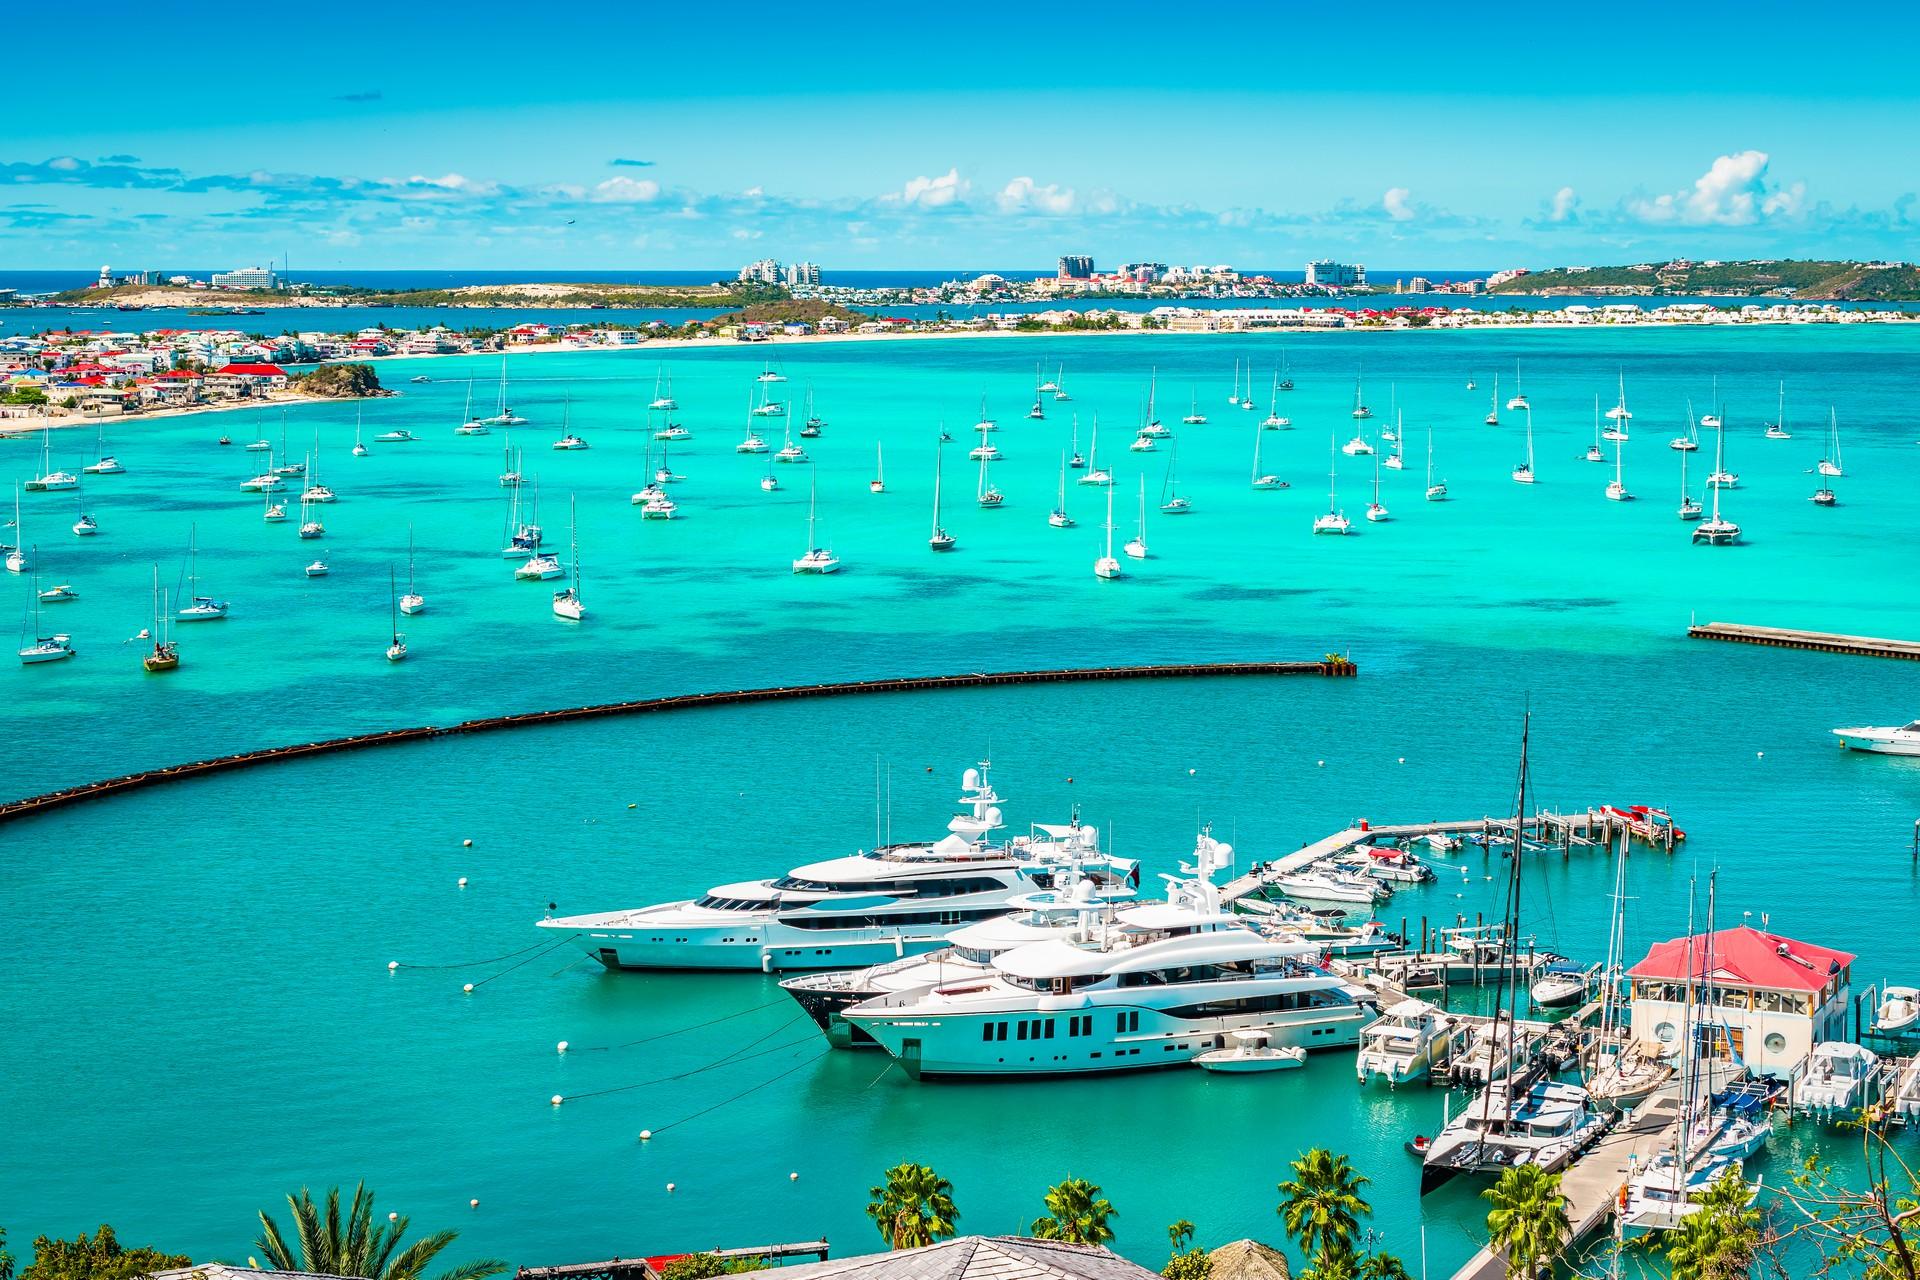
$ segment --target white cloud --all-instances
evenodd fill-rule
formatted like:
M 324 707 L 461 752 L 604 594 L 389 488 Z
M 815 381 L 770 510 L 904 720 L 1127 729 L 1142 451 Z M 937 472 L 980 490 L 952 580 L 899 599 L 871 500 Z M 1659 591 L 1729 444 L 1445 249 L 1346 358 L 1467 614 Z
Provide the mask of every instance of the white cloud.
M 1029 175 L 1012 179 L 996 198 L 1002 212 L 1013 213 L 1034 212 L 1052 215 L 1063 215 L 1073 212 L 1077 204 L 1074 190 L 1054 184 L 1040 186 Z
M 753 230 L 742 228 L 735 228 L 729 234 L 735 240 L 752 240 L 762 238 L 763 232 L 759 230 Z
M 1393 221 L 1400 222 L 1411 221 L 1416 215 L 1417 211 L 1412 203 L 1410 189 L 1403 187 L 1394 187 L 1385 192 L 1382 201 L 1382 205 L 1388 217 Z
M 1628 211 L 1645 222 L 1693 225 L 1746 226 L 1767 218 L 1796 216 L 1804 206 L 1805 183 L 1784 187 L 1768 183 L 1769 154 L 1751 149 L 1717 158 L 1707 172 L 1695 181 L 1691 190 L 1630 201 Z
M 1564 185 L 1553 196 L 1548 217 L 1550 222 L 1561 223 L 1577 220 L 1578 214 L 1579 199 L 1573 187 Z
M 600 202 L 623 203 L 643 203 L 653 201 L 660 193 L 660 187 L 657 182 L 645 179 L 638 180 L 623 176 L 616 176 L 598 183 L 593 189 L 591 199 Z
M 941 176 L 918 176 L 909 180 L 902 191 L 881 197 L 886 201 L 927 209 L 943 207 L 954 203 L 968 191 L 970 184 L 958 174 L 956 167 Z
M 428 187 L 471 194 L 490 194 L 498 189 L 495 183 L 488 182 L 477 182 L 457 173 L 449 173 L 437 178 L 415 175 L 407 179 L 406 185 L 418 187 Z

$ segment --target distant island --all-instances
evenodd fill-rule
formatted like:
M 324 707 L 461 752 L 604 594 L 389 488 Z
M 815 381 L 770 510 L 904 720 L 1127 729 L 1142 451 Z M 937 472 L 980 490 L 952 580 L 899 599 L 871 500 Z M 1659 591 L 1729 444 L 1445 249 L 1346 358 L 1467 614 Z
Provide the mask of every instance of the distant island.
M 483 284 L 431 290 L 388 290 L 346 285 L 256 289 L 225 288 L 216 290 L 183 285 L 123 283 L 66 290 L 43 300 L 54 305 L 138 309 L 180 306 L 211 314 L 262 308 L 368 306 L 494 309 L 505 307 L 579 309 L 618 308 L 741 308 L 791 299 L 787 289 L 750 282 L 704 286 L 576 283 Z
M 1513 295 L 1583 295 L 1789 297 L 1801 300 L 1883 302 L 1920 301 L 1920 268 L 1908 263 L 1786 259 L 1738 261 L 1674 261 L 1623 266 L 1570 266 L 1538 271 L 1500 272 L 1488 280 L 1489 293 Z

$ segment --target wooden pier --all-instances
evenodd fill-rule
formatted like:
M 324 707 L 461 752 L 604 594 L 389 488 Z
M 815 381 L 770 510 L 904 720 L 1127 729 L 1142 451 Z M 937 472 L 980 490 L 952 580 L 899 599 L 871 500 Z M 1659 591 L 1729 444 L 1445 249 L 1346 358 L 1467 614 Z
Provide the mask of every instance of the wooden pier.
M 1567 1216 L 1572 1227 L 1569 1248 L 1609 1221 L 1617 1210 L 1621 1192 L 1632 1169 L 1647 1162 L 1656 1152 L 1675 1143 L 1680 1108 L 1676 1098 L 1656 1096 L 1596 1142 L 1563 1172 L 1560 1191 L 1567 1201 Z M 1509 1273 L 1505 1255 L 1485 1247 L 1455 1273 L 1452 1280 L 1505 1280 Z
M 181 779 L 315 755 L 428 740 L 441 737 L 620 715 L 672 712 L 711 707 L 806 698 L 933 691 L 961 688 L 1091 681 L 1312 675 L 1337 678 L 1354 677 L 1358 668 L 1345 657 L 1333 653 L 1316 662 L 1263 661 L 1140 665 L 966 673 L 708 692 L 471 719 L 447 726 L 416 726 L 249 751 L 120 776 L 0 803 L 0 821 L 42 812 L 91 799 Z
M 1834 653 L 1920 661 L 1920 642 L 1781 628 L 1712 622 L 1689 626 L 1688 635 L 1694 638 Z

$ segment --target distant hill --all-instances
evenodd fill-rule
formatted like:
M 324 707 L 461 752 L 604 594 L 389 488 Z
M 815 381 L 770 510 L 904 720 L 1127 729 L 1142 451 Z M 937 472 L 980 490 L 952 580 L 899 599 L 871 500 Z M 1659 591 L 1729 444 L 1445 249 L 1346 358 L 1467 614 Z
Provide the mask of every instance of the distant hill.
M 1531 272 L 1491 286 L 1490 292 L 1502 294 L 1610 294 L 1792 297 L 1799 300 L 1898 301 L 1920 300 L 1920 268 L 1910 264 L 1868 264 L 1843 260 L 1772 260 L 1697 262 L 1681 260 L 1664 263 L 1601 267 L 1563 267 Z

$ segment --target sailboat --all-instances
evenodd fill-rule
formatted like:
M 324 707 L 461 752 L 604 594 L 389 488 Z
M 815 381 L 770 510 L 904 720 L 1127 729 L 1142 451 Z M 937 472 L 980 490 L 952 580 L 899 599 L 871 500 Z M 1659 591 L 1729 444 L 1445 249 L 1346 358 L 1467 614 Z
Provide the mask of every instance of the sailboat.
M 1060 388 L 1057 379 L 1045 377 L 1042 364 L 1036 364 L 1036 391 L 1044 393 L 1055 392 Z
M 883 452 L 882 446 L 876 442 L 876 474 L 874 479 L 869 482 L 870 492 L 874 494 L 882 494 L 885 490 Z
M 1257 490 L 1279 490 L 1288 486 L 1278 475 L 1263 472 L 1261 468 L 1261 448 L 1263 428 L 1256 427 L 1254 434 L 1254 443 L 1251 478 L 1251 487 Z
M 390 565 L 390 642 L 385 651 L 386 660 L 391 663 L 403 660 L 408 656 L 408 650 L 404 636 L 398 629 L 397 587 L 394 571 Z
M 550 446 L 556 451 L 577 451 L 589 448 L 588 443 L 572 431 L 570 425 L 570 393 L 563 402 L 563 435 Z M 685 433 L 679 438 L 687 438 L 691 433 Z
M 1262 420 L 1260 425 L 1263 430 L 1280 430 L 1289 428 L 1291 424 L 1289 418 L 1278 413 L 1277 408 L 1277 398 L 1280 388 L 1279 374 L 1275 372 L 1270 390 L 1270 405 L 1268 415 Z
M 70 635 L 63 633 L 42 635 L 40 607 L 41 598 L 36 581 L 30 599 L 32 625 L 30 640 L 24 619 L 20 645 L 16 652 L 23 665 L 34 665 L 73 658 L 75 654 Z
M 1730 489 L 1738 487 L 1739 476 L 1724 469 L 1724 452 L 1723 447 L 1724 429 L 1716 426 L 1716 465 L 1707 482 L 1709 486 L 1716 489 L 1725 488 Z
M 1231 406 L 1237 407 L 1241 404 L 1240 383 L 1241 374 L 1240 369 L 1240 362 L 1236 357 L 1232 387 L 1227 403 Z M 1249 368 L 1249 384 L 1250 382 L 1250 366 Z
M 26 481 L 24 487 L 27 491 L 38 492 L 65 490 L 78 488 L 79 478 L 70 472 L 53 468 L 50 459 L 50 430 L 42 429 L 43 446 L 40 472 L 34 477 Z
M 816 534 L 817 510 L 817 475 L 810 477 L 810 496 L 808 526 L 809 547 L 805 554 L 792 562 L 792 572 L 796 574 L 822 575 L 837 572 L 842 562 L 831 550 L 820 546 Z
M 1690 398 L 1688 402 L 1688 426 L 1686 431 L 1670 440 L 1669 447 L 1677 451 L 1690 452 L 1699 450 L 1697 425 Z M 1597 413 L 1597 396 L 1596 398 L 1596 415 Z
M 321 482 L 319 475 L 319 449 L 318 430 L 315 431 L 313 452 L 302 467 L 308 481 L 302 500 L 317 503 L 331 503 L 336 501 L 336 495 L 328 486 Z
M 780 488 L 780 483 L 774 471 L 774 458 L 769 455 L 765 474 L 760 481 L 760 486 L 764 492 L 774 492 Z
M 423 612 L 426 607 L 426 601 L 423 595 L 418 592 L 415 579 L 414 529 L 410 522 L 409 529 L 408 560 L 409 572 L 409 589 L 399 598 L 398 607 L 402 614 L 413 615 Z
M 1071 469 L 1080 470 L 1086 468 L 1086 460 L 1079 451 L 1077 445 L 1077 413 L 1073 415 L 1070 447 L 1071 453 L 1066 465 Z
M 1123 548 L 1124 554 L 1130 558 L 1144 560 L 1148 555 L 1148 547 L 1145 536 L 1146 500 L 1144 489 L 1144 474 L 1139 479 L 1138 530 L 1135 538 L 1128 541 Z
M 1056 402 L 1067 402 L 1072 398 L 1064 386 L 1064 365 L 1060 364 L 1056 377 L 1053 397 Z
M 1106 518 L 1104 523 L 1105 539 L 1104 553 L 1095 561 L 1094 573 L 1097 578 L 1105 580 L 1118 579 L 1122 574 L 1121 562 L 1113 556 L 1113 488 L 1108 486 Z
M 323 537 L 325 532 L 323 523 L 312 513 L 310 501 L 303 496 L 301 503 L 302 522 L 298 531 L 298 538 L 305 540 L 311 540 Z
M 22 539 L 19 545 L 7 545 L 4 565 L 7 571 L 17 574 L 25 573 L 30 567 L 30 557 L 24 547 L 20 502 L 20 488 L 16 482 L 15 491 L 15 514 L 12 523 L 15 539 Z
M 753 425 L 753 411 L 754 398 L 751 389 L 747 397 L 748 411 L 748 419 L 745 437 L 734 447 L 737 454 L 756 454 L 768 452 L 768 446 Z
M 1628 440 L 1628 429 L 1632 414 L 1627 408 L 1624 390 L 1624 375 L 1620 374 L 1618 398 L 1615 406 L 1607 410 L 1605 415 L 1610 424 L 1602 434 L 1602 438 L 1609 441 L 1620 442 Z
M 355 440 L 351 450 L 352 456 L 361 457 L 367 456 L 371 452 L 361 439 L 362 427 L 361 413 L 356 410 Z
M 1686 452 L 1682 452 L 1681 473 L 1681 499 L 1677 517 L 1684 521 L 1691 521 L 1700 519 L 1702 515 L 1702 505 L 1691 496 L 1688 480 L 1688 462 Z
M 1426 501 L 1447 501 L 1447 487 L 1444 480 L 1436 482 L 1434 478 L 1431 430 L 1427 434 Z
M 1840 477 L 1844 475 L 1837 422 L 1837 412 L 1830 407 L 1830 419 L 1828 455 L 1819 461 L 1816 468 L 1817 474 L 1824 477 Z
M 670 373 L 662 366 L 656 373 L 655 397 L 648 404 L 649 412 L 673 412 L 679 408 L 672 395 Z M 764 382 L 770 380 L 763 375 L 760 380 Z
M 1111 471 L 1101 466 L 1098 461 L 1097 451 L 1098 431 L 1098 416 L 1096 411 L 1093 419 L 1086 473 L 1077 480 L 1077 484 L 1089 486 L 1112 486 L 1113 478 Z
M 1593 441 L 1588 447 L 1584 456 L 1586 461 L 1600 463 L 1605 461 L 1602 445 L 1601 411 L 1599 397 L 1597 392 L 1594 398 L 1593 425 Z M 1683 447 L 1676 440 L 1671 446 L 1676 448 Z
M 1067 460 L 1063 453 L 1055 508 L 1049 514 L 1050 527 L 1061 528 L 1073 527 L 1076 522 L 1068 513 L 1066 507 L 1066 482 Z
M 1779 387 L 1775 420 L 1767 424 L 1764 435 L 1766 439 L 1784 440 L 1793 438 L 1787 428 L 1784 410 L 1784 381 L 1780 381 Z
M 1189 514 L 1192 509 L 1191 500 L 1177 492 L 1177 441 L 1169 457 L 1169 461 L 1163 484 L 1160 507 L 1163 514 L 1174 515 Z
M 1741 533 L 1740 526 L 1722 516 L 1720 508 L 1721 487 L 1711 485 L 1712 499 L 1711 517 L 1694 526 L 1691 537 L 1695 544 L 1715 546 L 1730 545 L 1738 541 Z M 1716 472 L 1723 469 L 1724 432 L 1716 425 Z
M 507 402 L 507 359 L 503 353 L 501 362 L 498 405 L 496 414 L 482 421 L 483 425 L 492 426 L 496 425 L 505 426 L 524 425 L 527 420 L 514 414 Z
M 1395 424 L 1391 434 L 1394 450 L 1384 458 L 1383 464 L 1386 469 L 1404 470 L 1404 426 L 1402 413 L 1396 408 L 1394 412 Z
M 1484 420 L 1486 426 L 1499 426 L 1498 410 L 1499 406 L 1499 381 L 1498 374 L 1496 371 L 1491 397 L 1490 409 Z
M 95 475 L 124 473 L 125 469 L 115 456 L 106 452 L 104 446 L 104 424 L 100 424 L 97 432 L 96 449 L 96 462 L 83 467 L 83 473 Z
M 1290 375 L 1287 352 L 1282 346 L 1281 355 L 1280 377 L 1277 388 L 1282 391 L 1293 391 L 1295 384 Z
M 955 538 L 942 527 L 940 516 L 940 509 L 943 447 L 936 445 L 936 477 L 933 498 L 933 512 L 929 546 L 933 551 L 951 551 L 955 545 Z
M 263 521 L 269 523 L 277 523 L 284 522 L 288 516 L 284 504 L 276 501 L 270 492 L 266 495 L 263 513 Z
M 804 438 L 816 438 L 820 437 L 827 423 L 816 411 L 812 384 L 809 380 L 805 395 L 805 416 L 800 434 Z
M 1377 523 L 1388 521 L 1391 517 L 1388 509 L 1380 502 L 1380 488 L 1381 474 L 1380 461 L 1376 456 L 1376 463 L 1373 487 L 1373 498 L 1365 513 L 1366 520 Z
M 1182 422 L 1186 425 L 1204 425 L 1208 421 L 1207 417 L 1198 410 L 1197 403 L 1197 388 L 1192 394 L 1190 413 L 1182 418 Z
M 1357 376 L 1355 390 L 1354 407 L 1350 415 L 1357 420 L 1366 419 L 1372 417 L 1372 412 L 1364 402 L 1363 397 L 1362 380 Z
M 70 529 L 76 537 L 96 536 L 100 530 L 96 518 L 80 509 L 78 495 L 76 495 L 76 519 Z
M 786 376 L 782 373 L 774 370 L 769 360 L 763 367 L 763 372 L 756 377 L 756 381 L 763 383 L 783 383 L 787 381 Z
M 1624 487 L 1623 462 L 1624 438 L 1616 438 L 1614 442 L 1615 452 L 1616 474 L 1606 487 L 1605 495 L 1610 501 L 1628 501 L 1633 499 L 1633 495 Z
M 1512 470 L 1512 478 L 1516 483 L 1529 484 L 1535 483 L 1534 466 L 1534 456 L 1530 406 L 1523 405 L 1526 417 L 1526 459 Z
M 808 457 L 803 447 L 793 439 L 790 421 L 786 426 L 783 447 L 775 454 L 774 461 L 783 464 L 797 464 L 806 462 Z
M 481 436 L 490 434 L 490 426 L 473 416 L 472 407 L 472 394 L 473 388 L 472 379 L 468 378 L 462 424 L 455 429 L 454 434 L 464 436 Z
M 988 415 L 986 398 L 983 394 L 981 401 L 980 417 L 974 425 L 974 430 L 983 435 L 997 431 L 997 423 Z
M 180 621 L 193 622 L 224 619 L 228 616 L 230 606 L 228 602 L 197 594 L 197 525 L 190 525 L 189 561 L 186 582 L 190 594 L 189 603 L 176 611 L 175 618 Z
M 980 469 L 977 490 L 977 504 L 984 508 L 998 508 L 1003 504 L 1004 495 L 991 481 L 989 472 L 991 457 L 983 456 L 980 460 Z
M 576 621 L 584 620 L 586 614 L 581 591 L 581 573 L 577 539 L 577 520 L 575 512 L 575 500 L 570 496 L 570 584 L 552 595 L 552 610 L 556 617 Z
M 150 595 L 151 626 L 148 633 L 153 642 L 152 651 L 142 659 L 143 668 L 150 674 L 177 669 L 180 663 L 178 647 L 171 637 L 171 620 L 164 595 L 158 583 L 158 568 L 156 564 L 153 568 Z
M 1329 513 L 1315 518 L 1312 532 L 1317 535 L 1324 534 L 1346 535 L 1349 531 L 1350 521 L 1338 507 L 1336 490 L 1338 453 L 1332 436 L 1330 434 L 1330 462 Z
M 1506 408 L 1511 411 L 1520 411 L 1527 410 L 1530 406 L 1528 399 L 1520 387 L 1519 361 L 1516 361 L 1516 371 L 1514 383 L 1515 391 L 1506 403 Z

